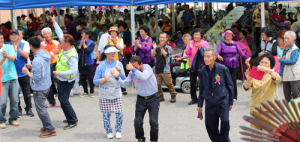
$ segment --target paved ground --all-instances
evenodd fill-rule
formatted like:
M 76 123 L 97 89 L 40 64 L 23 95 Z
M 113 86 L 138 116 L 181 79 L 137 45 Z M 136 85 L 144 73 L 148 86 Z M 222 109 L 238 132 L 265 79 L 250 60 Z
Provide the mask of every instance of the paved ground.
M 64 123 L 62 122 L 65 118 L 58 102 L 58 107 L 49 108 L 48 111 L 52 120 L 53 124 L 56 128 L 58 135 L 50 138 L 39 138 L 41 123 L 37 115 L 33 117 L 29 117 L 24 114 L 18 121 L 21 125 L 17 127 L 8 124 L 6 129 L 0 129 L 0 141 L 3 142 L 25 141 L 36 142 L 41 141 L 50 142 L 73 141 L 71 142 L 90 141 L 121 142 L 136 142 L 133 124 L 135 108 L 136 94 L 129 86 L 128 90 L 129 94 L 127 96 L 123 96 L 124 116 L 123 128 L 122 132 L 123 138 L 119 140 L 115 139 L 108 140 L 103 126 L 102 117 L 98 104 L 98 97 L 92 98 L 87 97 L 81 98 L 77 96 L 70 98 L 70 101 L 79 119 L 78 127 L 68 130 L 63 130 Z M 166 101 L 160 103 L 161 105 L 159 115 L 159 141 L 164 142 L 180 142 L 193 141 L 208 142 L 210 141 L 206 131 L 204 121 L 197 118 L 196 104 L 191 106 L 187 105 L 190 100 L 190 95 L 178 92 L 176 103 L 169 103 L 170 96 L 166 89 L 165 95 Z M 238 93 L 239 91 L 238 101 L 234 103 L 233 109 L 230 113 L 230 123 L 231 127 L 230 134 L 230 138 L 232 142 L 239 142 L 241 136 L 239 133 L 240 130 L 239 125 L 250 125 L 242 119 L 242 115 L 249 114 L 249 104 L 251 92 L 245 92 L 242 88 L 242 84 L 238 83 Z M 147 141 L 149 141 L 149 118 L 147 113 L 144 120 L 144 127 Z M 280 98 L 283 98 L 282 87 L 281 83 L 279 87 Z M 111 115 L 113 116 L 111 121 L 113 127 L 115 124 L 115 115 Z M 9 109 L 7 109 L 6 114 L 7 118 Z M 24 107 L 23 98 L 22 99 L 22 107 Z M 36 114 L 35 106 L 33 110 Z M 96 93 L 99 91 L 96 88 Z

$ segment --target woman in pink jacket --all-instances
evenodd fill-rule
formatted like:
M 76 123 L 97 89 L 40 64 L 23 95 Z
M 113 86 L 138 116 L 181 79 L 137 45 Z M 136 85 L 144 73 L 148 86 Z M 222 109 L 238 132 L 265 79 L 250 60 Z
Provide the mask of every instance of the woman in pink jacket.
M 202 40 L 203 35 L 204 35 L 203 31 L 199 28 L 195 28 L 193 32 L 193 40 L 189 41 L 190 42 L 186 45 L 186 49 L 185 51 L 186 55 L 189 55 L 190 76 L 190 80 L 191 96 L 192 101 L 188 103 L 189 105 L 196 104 L 198 101 L 196 93 L 197 76 L 198 78 L 199 76 L 199 72 L 202 67 L 202 66 L 206 65 L 204 63 L 203 55 L 204 57 L 204 50 L 207 48 L 209 48 L 209 44 L 206 41 Z

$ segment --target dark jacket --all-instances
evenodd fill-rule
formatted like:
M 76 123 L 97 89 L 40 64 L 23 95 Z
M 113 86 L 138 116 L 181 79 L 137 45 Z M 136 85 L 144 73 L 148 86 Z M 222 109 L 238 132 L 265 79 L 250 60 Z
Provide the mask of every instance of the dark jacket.
M 202 107 L 205 98 L 206 106 L 216 106 L 222 104 L 226 104 L 233 105 L 234 88 L 233 85 L 231 76 L 229 71 L 227 67 L 221 64 L 215 62 L 215 68 L 216 68 L 212 78 L 211 79 L 212 85 L 211 83 L 212 89 L 210 88 L 209 81 L 209 76 L 206 68 L 202 68 L 200 71 L 199 76 L 200 81 L 199 88 L 199 94 L 198 107 Z M 220 76 L 220 83 L 217 82 L 215 76 L 216 78 L 216 74 Z
M 78 53 L 78 61 L 80 61 L 81 55 L 81 53 L 85 52 L 83 53 L 85 53 L 84 56 L 85 57 L 84 62 L 84 66 L 91 65 L 95 64 L 94 63 L 94 57 L 91 56 L 93 56 L 92 52 L 93 53 L 95 47 L 95 43 L 90 39 L 89 39 L 86 44 L 87 46 L 87 48 L 84 48 L 82 45 L 81 49 L 78 49 L 79 46 L 81 42 L 81 39 L 78 43 L 76 48 Z M 80 63 L 79 64 L 80 66 Z
M 130 46 L 132 44 L 131 37 L 131 32 L 127 29 L 123 34 L 123 38 L 122 36 L 123 40 L 123 41 L 126 46 Z

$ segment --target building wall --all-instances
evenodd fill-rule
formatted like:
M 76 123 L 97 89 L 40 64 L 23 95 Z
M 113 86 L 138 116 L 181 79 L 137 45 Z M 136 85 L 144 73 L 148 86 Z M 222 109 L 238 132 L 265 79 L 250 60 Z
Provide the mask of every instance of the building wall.
M 0 10 L 0 23 L 4 23 L 8 21 L 11 21 L 11 10 Z M 39 17 L 41 13 L 42 15 L 43 13 L 43 9 L 41 8 L 37 9 L 33 9 L 36 11 L 37 16 L 35 15 L 37 17 Z M 26 19 L 27 18 L 30 18 L 27 16 L 31 13 L 29 13 L 29 9 L 24 9 L 23 11 L 25 15 L 27 15 Z M 17 12 L 17 16 L 21 16 L 22 14 L 22 10 L 20 9 L 15 11 Z

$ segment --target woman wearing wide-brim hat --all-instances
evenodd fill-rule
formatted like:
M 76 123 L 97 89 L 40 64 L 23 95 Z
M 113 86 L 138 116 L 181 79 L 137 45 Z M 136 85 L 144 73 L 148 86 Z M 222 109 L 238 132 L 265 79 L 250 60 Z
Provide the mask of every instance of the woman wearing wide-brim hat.
M 118 37 L 119 35 L 119 31 L 117 27 L 113 26 L 111 27 L 110 27 L 109 31 L 109 35 L 110 35 L 107 39 L 107 41 L 104 46 L 107 45 L 112 45 L 117 48 L 117 49 L 121 51 L 120 53 L 123 54 L 122 51 L 124 48 L 124 43 L 122 38 Z M 116 52 L 115 58 L 114 59 L 118 61 L 119 61 L 119 57 L 120 57 L 118 53 Z

